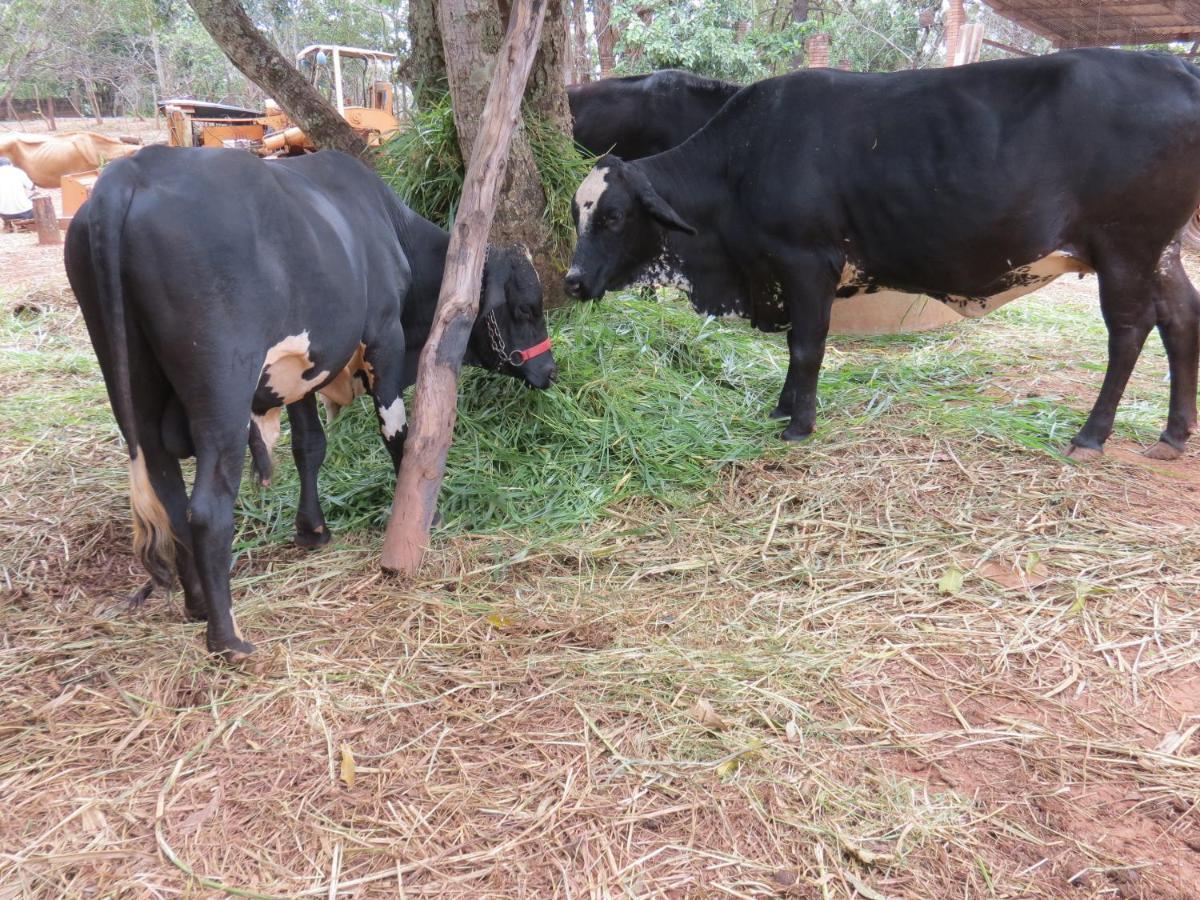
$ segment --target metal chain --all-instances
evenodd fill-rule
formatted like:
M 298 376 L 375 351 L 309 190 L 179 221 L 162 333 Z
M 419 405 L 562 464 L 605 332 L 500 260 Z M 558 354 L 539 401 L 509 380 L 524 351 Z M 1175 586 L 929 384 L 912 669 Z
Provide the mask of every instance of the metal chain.
M 499 325 L 493 313 L 489 312 L 484 316 L 492 348 L 500 359 L 514 366 L 521 366 L 523 362 L 518 351 L 510 353 L 507 349 L 502 336 Z

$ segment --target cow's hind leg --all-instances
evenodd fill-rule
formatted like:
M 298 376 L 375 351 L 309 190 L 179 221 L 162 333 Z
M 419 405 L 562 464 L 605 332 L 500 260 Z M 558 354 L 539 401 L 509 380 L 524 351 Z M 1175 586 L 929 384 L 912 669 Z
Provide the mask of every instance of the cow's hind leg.
M 1168 251 L 1165 262 L 1158 271 L 1159 290 L 1156 299 L 1159 332 L 1167 355 L 1170 374 L 1170 404 L 1167 425 L 1158 442 L 1144 452 L 1150 458 L 1166 460 L 1178 458 L 1184 451 L 1187 439 L 1195 428 L 1197 417 L 1197 371 L 1200 364 L 1200 298 L 1185 273 L 1179 257 L 1179 247 L 1176 243 Z
M 186 615 L 193 620 L 205 620 L 208 616 L 208 607 L 194 557 L 191 525 L 188 519 L 188 495 L 178 460 L 155 440 L 145 442 L 141 447 L 150 481 L 169 517 L 175 545 L 175 567 L 183 590 Z
M 1155 302 L 1156 280 L 1153 265 L 1133 266 L 1122 259 L 1113 264 L 1099 267 L 1101 309 L 1108 331 L 1108 365 L 1099 395 L 1085 424 L 1071 442 L 1067 455 L 1079 461 L 1099 456 L 1112 430 L 1116 409 L 1150 330 L 1156 322 Z
M 300 547 L 315 548 L 327 544 L 331 538 L 320 504 L 318 490 L 318 475 L 326 454 L 326 437 L 318 414 L 315 394 L 310 394 L 302 400 L 287 406 L 291 430 L 292 450 L 300 480 L 300 496 L 296 519 L 295 544 Z
M 161 373 L 150 374 L 139 367 L 132 384 L 138 419 L 137 428 L 139 451 L 150 486 L 166 513 L 173 537 L 174 565 L 183 590 L 185 610 L 189 618 L 199 620 L 207 618 L 207 606 L 193 556 L 190 526 L 187 515 L 188 495 L 178 460 L 193 455 L 193 449 L 185 410 Z M 144 600 L 156 582 L 152 581 L 131 598 L 131 602 Z
M 248 434 L 243 420 L 240 426 L 231 421 L 211 430 L 194 432 L 197 453 L 195 481 L 189 508 L 193 545 L 199 576 L 208 603 L 207 644 L 209 651 L 220 655 L 230 662 L 237 662 L 254 652 L 254 646 L 242 638 L 237 628 L 231 608 L 230 583 L 231 551 L 234 532 L 234 506 L 241 478 Z

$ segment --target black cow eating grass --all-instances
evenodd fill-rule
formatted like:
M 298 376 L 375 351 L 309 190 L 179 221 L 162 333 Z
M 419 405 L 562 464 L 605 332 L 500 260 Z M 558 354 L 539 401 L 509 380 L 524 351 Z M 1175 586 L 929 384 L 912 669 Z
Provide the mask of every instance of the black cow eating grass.
M 278 432 L 280 407 L 287 405 L 302 488 L 297 524 L 299 543 L 316 544 L 328 539 L 317 496 L 317 474 L 326 450 L 314 395 L 326 389 L 336 404 L 353 396 L 356 381 L 372 396 L 392 462 L 399 467 L 407 428 L 402 391 L 412 380 L 416 358 L 428 335 L 440 287 L 449 235 L 402 205 L 376 175 L 350 156 L 329 152 L 268 163 L 236 150 L 150 149 L 110 165 L 68 230 L 66 270 L 85 319 L 115 415 L 128 447 L 135 549 L 156 585 L 171 586 L 177 571 L 190 616 L 207 620 L 207 647 L 233 663 L 255 650 L 238 631 L 231 609 L 229 576 L 235 507 L 248 439 L 260 470 Z M 555 378 L 536 273 L 520 249 L 489 252 L 479 314 L 470 339 L 472 360 L 545 389 Z M 189 500 L 178 460 L 196 457 L 196 475 Z
M 1068 272 L 1095 272 L 1099 275 L 1101 309 L 1109 331 L 1109 366 L 1095 407 L 1070 446 L 1072 456 L 1098 455 L 1112 429 L 1116 408 L 1149 330 L 1158 326 L 1172 374 L 1168 426 L 1147 454 L 1162 459 L 1179 457 L 1196 421 L 1197 364 L 1200 357 L 1200 300 L 1181 266 L 1177 236 L 1200 202 L 1200 69 L 1171 56 L 1095 49 L 937 70 L 872 75 L 816 70 L 785 75 L 744 88 L 697 135 L 671 151 L 634 162 L 602 158 L 576 193 L 574 208 L 579 240 L 565 285 L 569 294 L 589 299 L 631 284 L 674 284 L 684 289 L 700 313 L 742 315 L 764 330 L 789 329 L 789 368 L 774 416 L 791 418 L 783 439 L 801 440 L 813 432 L 818 377 L 834 298 L 885 290 L 928 294 L 970 315 L 981 315 Z

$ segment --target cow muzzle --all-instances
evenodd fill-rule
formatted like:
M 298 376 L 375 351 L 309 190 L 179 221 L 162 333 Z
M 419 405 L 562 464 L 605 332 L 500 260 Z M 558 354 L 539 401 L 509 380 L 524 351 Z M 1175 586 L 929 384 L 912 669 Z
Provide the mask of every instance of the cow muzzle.
M 569 269 L 564 277 L 564 289 L 567 294 L 578 299 L 582 299 L 583 287 L 583 275 L 577 267 L 573 267 Z

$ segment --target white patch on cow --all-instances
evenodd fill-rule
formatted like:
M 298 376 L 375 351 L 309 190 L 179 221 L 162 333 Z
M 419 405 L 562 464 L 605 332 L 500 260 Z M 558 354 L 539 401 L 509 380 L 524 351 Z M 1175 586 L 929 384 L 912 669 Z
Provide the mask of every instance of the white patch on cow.
M 671 287 L 678 288 L 691 296 L 692 290 L 692 284 L 684 273 L 679 258 L 664 250 L 659 256 L 645 265 L 639 272 L 630 286 L 663 287 Z
M 1162 252 L 1156 270 L 1158 275 L 1164 277 L 1169 275 L 1171 271 L 1179 251 L 1177 243 L 1173 242 L 1167 245 Z
M 1018 298 L 1038 290 L 1064 274 L 1070 273 L 1087 274 L 1095 271 L 1071 253 L 1059 250 L 1031 263 L 1014 268 L 1005 277 L 1012 280 L 1012 285 L 1004 290 L 986 297 L 947 296 L 939 299 L 963 316 L 972 318 L 981 317 Z
M 590 233 L 592 219 L 597 205 L 607 186 L 610 167 L 594 167 L 577 190 L 575 200 L 579 213 L 579 234 L 584 235 Z
M 308 379 L 303 375 L 314 367 L 309 354 L 310 344 L 308 330 L 299 334 L 287 337 L 268 349 L 261 371 L 267 387 L 285 404 L 298 402 L 329 377 L 329 371 L 323 371 Z
M 397 397 L 389 406 L 380 410 L 381 429 L 385 439 L 390 439 L 397 435 L 407 424 L 405 405 L 401 397 Z
M 261 416 L 252 414 L 251 419 L 257 426 L 260 436 L 265 446 L 269 458 L 273 459 L 273 452 L 281 432 L 281 406 L 269 410 Z

